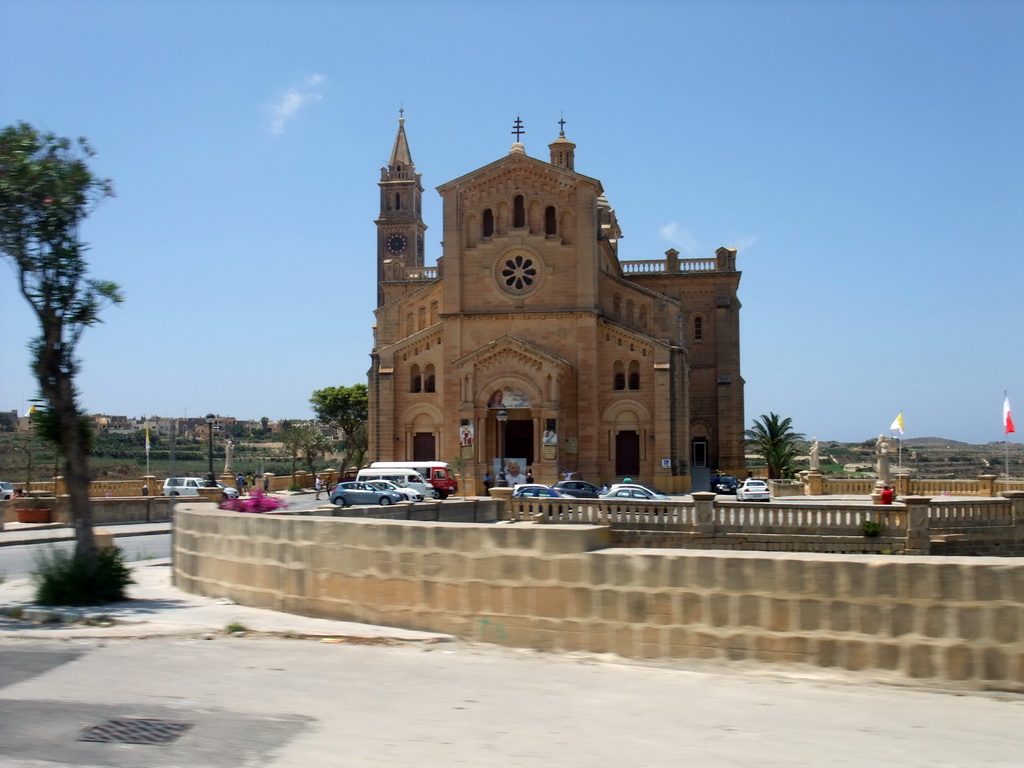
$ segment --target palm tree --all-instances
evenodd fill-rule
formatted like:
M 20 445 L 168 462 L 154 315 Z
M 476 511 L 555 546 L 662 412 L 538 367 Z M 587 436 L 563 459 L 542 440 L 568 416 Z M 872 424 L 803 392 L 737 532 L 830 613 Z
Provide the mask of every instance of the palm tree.
M 804 434 L 793 432 L 792 421 L 789 417 L 783 418 L 772 412 L 755 420 L 752 428 L 744 432 L 747 447 L 765 459 L 767 466 L 769 479 L 779 479 L 792 476 L 794 460 L 798 453 L 797 442 L 805 439 Z

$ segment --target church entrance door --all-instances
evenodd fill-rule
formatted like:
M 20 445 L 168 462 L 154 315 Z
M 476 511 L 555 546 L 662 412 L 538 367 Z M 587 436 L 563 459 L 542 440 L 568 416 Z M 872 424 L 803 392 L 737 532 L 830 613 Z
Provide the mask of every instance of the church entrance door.
M 616 476 L 634 476 L 640 474 L 640 444 L 639 433 L 635 431 L 619 431 L 616 435 L 615 442 L 616 464 Z
M 506 424 L 506 457 L 525 458 L 528 466 L 532 466 L 535 460 L 534 451 L 533 419 L 524 419 L 520 420 L 509 420 Z
M 435 437 L 433 433 L 425 433 L 419 432 L 414 434 L 413 439 L 413 461 L 432 461 L 436 460 L 436 456 Z

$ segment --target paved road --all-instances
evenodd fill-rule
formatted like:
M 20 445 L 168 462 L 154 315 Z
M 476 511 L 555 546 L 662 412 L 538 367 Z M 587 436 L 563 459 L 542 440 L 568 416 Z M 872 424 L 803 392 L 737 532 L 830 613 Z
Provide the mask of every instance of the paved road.
M 48 765 L 133 766 L 335 766 L 339 767 L 396 766 L 616 766 L 703 768 L 785 766 L 905 767 L 936 766 L 1019 768 L 1024 752 L 1024 698 L 1009 696 L 964 695 L 676 666 L 648 666 L 605 659 L 549 655 L 459 643 L 370 645 L 274 638 L 220 636 L 216 639 L 79 640 L 60 643 L 0 641 L 0 703 L 0 766 L 23 767 Z M 153 718 L 189 725 L 185 734 L 171 744 L 140 746 L 76 741 L 83 730 L 112 718 Z
M 7 578 L 16 578 L 26 576 L 32 572 L 35 557 L 42 551 L 53 548 L 72 552 L 74 545 L 73 540 L 39 544 L 25 544 L 0 547 L 0 574 Z M 132 562 L 166 558 L 170 557 L 171 539 L 170 534 L 136 536 L 115 536 L 115 543 L 124 550 L 127 561 Z

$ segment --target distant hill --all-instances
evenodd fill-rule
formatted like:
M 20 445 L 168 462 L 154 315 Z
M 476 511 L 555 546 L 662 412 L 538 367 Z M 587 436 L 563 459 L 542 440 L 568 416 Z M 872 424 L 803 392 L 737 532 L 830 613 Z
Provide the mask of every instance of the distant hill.
M 903 446 L 913 448 L 963 448 L 972 447 L 972 444 L 960 441 L 938 437 L 916 437 L 903 440 Z

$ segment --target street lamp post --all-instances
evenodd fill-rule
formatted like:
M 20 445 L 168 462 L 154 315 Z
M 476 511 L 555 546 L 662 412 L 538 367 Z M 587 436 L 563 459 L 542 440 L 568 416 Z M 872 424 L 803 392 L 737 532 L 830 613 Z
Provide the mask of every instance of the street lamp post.
M 508 416 L 507 411 L 503 409 L 497 412 L 496 417 L 499 424 L 500 454 L 500 458 L 498 472 L 496 479 L 496 485 L 499 487 L 506 487 L 505 462 L 505 451 L 506 447 L 505 438 L 505 429 Z
M 205 418 L 208 428 L 208 444 L 209 472 L 208 477 L 206 482 L 206 486 L 212 488 L 217 486 L 213 465 L 213 426 L 215 419 L 214 414 L 208 414 Z

